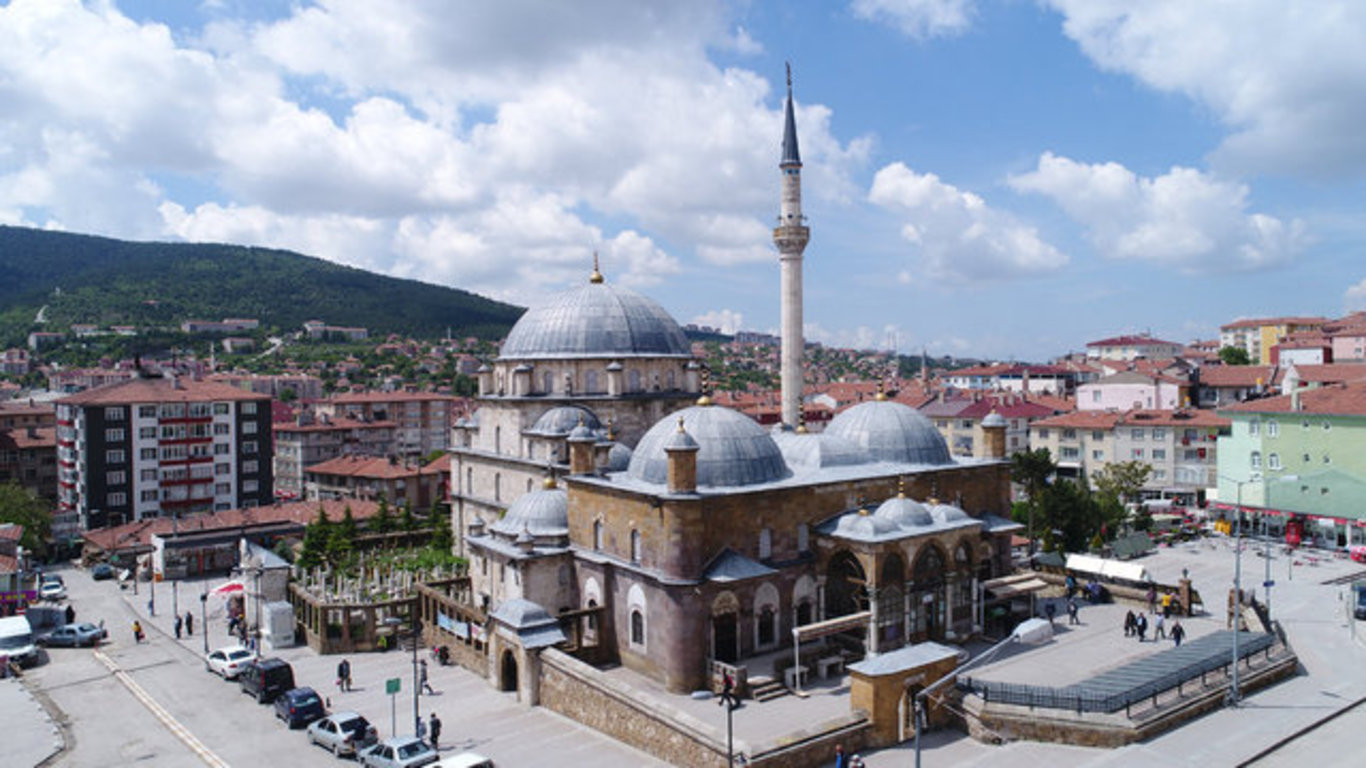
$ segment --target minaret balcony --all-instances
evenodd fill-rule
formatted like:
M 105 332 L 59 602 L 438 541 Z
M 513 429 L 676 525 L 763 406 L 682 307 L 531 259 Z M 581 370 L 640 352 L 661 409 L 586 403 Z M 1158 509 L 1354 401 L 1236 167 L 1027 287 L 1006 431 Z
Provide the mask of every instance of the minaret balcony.
M 801 225 L 785 225 L 774 228 L 773 233 L 773 240 L 779 251 L 799 250 L 805 247 L 809 240 L 809 227 Z

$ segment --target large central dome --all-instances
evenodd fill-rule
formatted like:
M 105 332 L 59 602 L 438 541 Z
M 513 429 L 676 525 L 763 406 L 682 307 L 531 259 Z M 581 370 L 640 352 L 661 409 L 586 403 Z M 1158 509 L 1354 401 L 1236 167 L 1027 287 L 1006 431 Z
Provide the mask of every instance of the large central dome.
M 678 324 L 656 301 L 628 289 L 609 285 L 596 272 L 588 284 L 562 293 L 542 305 L 529 309 L 513 327 L 502 347 L 500 357 L 507 359 L 545 359 L 591 357 L 691 357 L 690 346 Z

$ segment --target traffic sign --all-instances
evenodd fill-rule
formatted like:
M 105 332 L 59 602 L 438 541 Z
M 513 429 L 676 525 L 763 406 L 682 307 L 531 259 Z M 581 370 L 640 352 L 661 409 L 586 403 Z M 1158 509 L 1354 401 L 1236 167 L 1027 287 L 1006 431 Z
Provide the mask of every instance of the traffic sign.
M 1265 588 L 1272 588 L 1275 584 L 1275 580 L 1268 580 L 1263 582 L 1262 586 Z
M 386 680 L 386 687 L 385 692 L 390 695 L 400 693 L 401 678 L 391 678 Z

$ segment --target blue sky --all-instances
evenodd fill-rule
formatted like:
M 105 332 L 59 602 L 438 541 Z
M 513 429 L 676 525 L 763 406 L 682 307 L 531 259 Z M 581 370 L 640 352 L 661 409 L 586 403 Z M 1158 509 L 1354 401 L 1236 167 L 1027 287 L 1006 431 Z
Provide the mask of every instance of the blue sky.
M 1176 0 L 851 0 L 847 2 L 554 2 L 143 0 L 12 0 L 0 8 L 0 222 L 132 238 L 233 242 L 288 248 L 352 265 L 530 304 L 585 278 L 596 250 L 609 278 L 658 298 L 681 321 L 770 332 L 778 322 L 778 269 L 769 229 L 776 213 L 784 61 L 793 63 L 811 240 L 805 260 L 807 336 L 830 344 L 1040 361 L 1109 335 L 1147 330 L 1177 342 L 1214 337 L 1223 322 L 1260 315 L 1334 315 L 1366 307 L 1366 268 L 1360 260 L 1366 139 L 1366 6 L 1350 2 L 1193 3 Z

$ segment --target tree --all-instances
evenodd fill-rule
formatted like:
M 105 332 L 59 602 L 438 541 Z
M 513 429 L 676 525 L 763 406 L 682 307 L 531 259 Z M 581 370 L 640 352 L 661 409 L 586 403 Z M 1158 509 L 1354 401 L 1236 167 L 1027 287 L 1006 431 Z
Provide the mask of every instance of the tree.
M 418 523 L 412 512 L 410 503 L 405 499 L 402 504 L 400 512 L 399 523 L 399 528 L 404 531 L 412 531 L 418 528 Z
M 1095 474 L 1095 484 L 1100 496 L 1100 505 L 1106 528 L 1106 533 L 1112 534 L 1127 517 L 1125 510 L 1126 503 L 1137 500 L 1138 494 L 1153 472 L 1152 466 L 1145 462 L 1132 460 L 1109 464 Z
M 376 514 L 369 522 L 368 527 L 370 531 L 377 533 L 386 533 L 394 529 L 394 521 L 386 495 L 381 493 L 378 498 L 378 505 Z
M 0 485 L 0 523 L 13 523 L 24 527 L 19 543 L 25 550 L 40 558 L 45 554 L 50 533 L 51 509 L 50 503 L 12 481 Z
M 331 536 L 331 525 L 324 507 L 320 502 L 318 510 L 318 517 L 306 526 L 300 555 L 297 564 L 304 568 L 313 568 L 321 565 L 327 560 L 327 550 Z
M 1219 354 L 1221 361 L 1226 365 L 1234 366 L 1241 365 L 1249 365 L 1251 361 L 1248 352 L 1244 348 L 1229 346 L 1220 347 Z
M 1099 506 L 1084 482 L 1061 479 L 1047 487 L 1043 495 L 1041 507 L 1044 524 L 1043 535 L 1045 550 L 1078 552 L 1086 551 L 1091 540 L 1099 532 L 1102 522 Z
M 437 551 L 449 554 L 454 550 L 454 541 L 452 533 L 449 514 L 443 513 L 438 504 L 434 504 L 430 521 L 433 532 L 428 545 Z
M 1033 523 L 1035 515 L 1039 510 L 1043 494 L 1049 486 L 1049 480 L 1056 472 L 1057 466 L 1046 447 L 1033 450 L 1021 451 L 1013 454 L 1011 459 L 1012 465 L 1011 471 L 1012 481 L 1020 485 L 1028 500 L 1028 510 L 1027 521 L 1031 555 L 1033 550 L 1034 527 Z
M 342 520 L 331 528 L 327 541 L 327 558 L 330 565 L 337 567 L 343 564 L 351 553 L 357 530 L 357 525 L 349 504 L 344 507 L 344 512 Z

